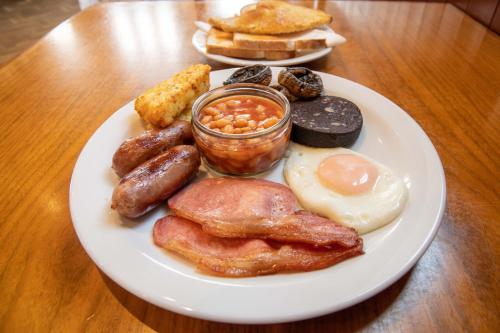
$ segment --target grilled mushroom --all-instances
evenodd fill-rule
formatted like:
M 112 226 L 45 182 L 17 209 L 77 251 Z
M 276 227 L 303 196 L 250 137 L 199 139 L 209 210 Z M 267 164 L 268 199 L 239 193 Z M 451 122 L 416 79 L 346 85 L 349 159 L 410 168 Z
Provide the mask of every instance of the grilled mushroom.
M 292 95 L 288 89 L 283 86 L 279 85 L 272 85 L 270 87 L 282 93 L 289 101 L 289 102 L 293 102 L 297 100 L 298 99 L 296 96 Z
M 269 85 L 272 78 L 272 74 L 271 70 L 269 66 L 259 65 L 254 65 L 241 68 L 233 73 L 227 80 L 222 83 L 225 85 L 237 83 L 251 83 L 265 85 Z
M 323 89 L 323 85 L 320 76 L 308 69 L 303 67 L 290 67 L 292 68 L 287 68 L 279 73 L 278 80 L 279 84 L 287 88 L 293 96 L 304 98 L 312 98 L 320 95 Z

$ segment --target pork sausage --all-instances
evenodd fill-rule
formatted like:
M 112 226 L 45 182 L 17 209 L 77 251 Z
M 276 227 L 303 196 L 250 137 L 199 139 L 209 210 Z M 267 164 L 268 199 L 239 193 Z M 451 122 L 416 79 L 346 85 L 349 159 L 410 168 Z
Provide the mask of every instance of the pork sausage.
M 169 149 L 159 155 L 135 168 L 132 172 L 123 177 L 115 189 L 112 198 L 112 203 L 111 208 L 116 209 L 120 215 L 130 218 L 135 218 L 143 215 L 158 205 L 187 183 L 195 176 L 200 165 L 200 157 L 198 151 L 194 146 L 188 145 L 181 145 Z
M 123 142 L 113 156 L 112 168 L 114 169 L 118 176 L 122 177 L 131 171 L 140 164 L 156 156 L 166 150 L 177 145 L 189 142 L 193 140 L 190 123 L 185 121 L 180 120 L 175 122 L 167 128 L 160 130 L 149 130 L 135 137 L 130 138 Z

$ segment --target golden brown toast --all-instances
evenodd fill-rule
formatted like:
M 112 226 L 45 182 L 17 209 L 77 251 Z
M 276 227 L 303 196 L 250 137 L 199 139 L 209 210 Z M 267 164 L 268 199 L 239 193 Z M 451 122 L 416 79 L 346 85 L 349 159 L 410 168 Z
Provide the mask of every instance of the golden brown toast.
M 331 31 L 316 29 L 295 33 L 276 35 L 256 35 L 240 33 L 234 33 L 233 42 L 236 47 L 257 50 L 261 49 L 268 50 L 313 50 L 328 47 L 328 39 L 334 33 Z
M 257 59 L 278 60 L 291 58 L 295 56 L 295 51 L 291 50 L 264 50 L 260 49 L 252 50 L 235 46 L 233 40 L 233 34 L 213 28 L 207 34 L 206 48 L 208 53 L 221 55 L 238 58 Z
M 305 31 L 331 22 L 331 16 L 322 11 L 294 5 L 285 2 L 273 0 L 262 0 L 256 4 L 244 7 L 241 11 L 240 16 L 225 18 L 209 18 L 208 22 L 213 26 L 221 30 L 228 32 L 238 32 L 250 34 L 267 34 L 272 35 Z

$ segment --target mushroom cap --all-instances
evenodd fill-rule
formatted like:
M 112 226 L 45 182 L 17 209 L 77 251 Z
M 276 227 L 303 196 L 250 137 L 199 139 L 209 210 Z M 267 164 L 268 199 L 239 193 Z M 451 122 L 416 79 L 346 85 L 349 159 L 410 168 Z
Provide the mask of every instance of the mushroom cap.
M 269 85 L 272 79 L 272 72 L 269 66 L 259 65 L 253 65 L 241 68 L 237 70 L 225 81 L 222 83 L 225 85 L 237 83 L 251 83 L 265 85 Z
M 287 88 L 293 96 L 304 98 L 312 98 L 320 95 L 323 90 L 323 84 L 320 76 L 307 68 L 303 67 L 290 67 L 283 70 L 279 73 L 278 80 L 279 84 Z

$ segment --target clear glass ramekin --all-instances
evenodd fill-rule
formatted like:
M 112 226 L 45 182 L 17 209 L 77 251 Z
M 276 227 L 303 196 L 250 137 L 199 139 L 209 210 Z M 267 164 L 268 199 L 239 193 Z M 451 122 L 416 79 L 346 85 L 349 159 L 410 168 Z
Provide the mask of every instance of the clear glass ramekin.
M 214 89 L 200 96 L 192 106 L 192 126 L 194 139 L 206 165 L 219 173 L 234 175 L 250 175 L 265 171 L 273 167 L 283 156 L 290 141 L 291 123 L 291 114 L 290 105 L 286 97 L 281 93 L 267 86 L 246 83 L 242 84 L 233 84 Z M 229 134 L 215 131 L 202 124 L 200 120 L 200 111 L 207 105 L 217 100 L 238 95 L 247 95 L 270 99 L 278 104 L 283 110 L 283 118 L 279 122 L 268 128 L 258 132 L 238 134 Z

